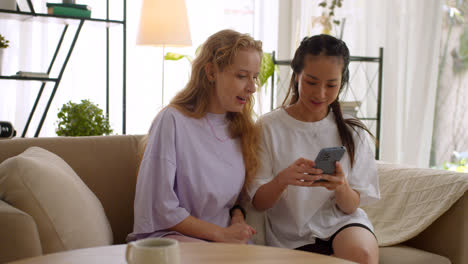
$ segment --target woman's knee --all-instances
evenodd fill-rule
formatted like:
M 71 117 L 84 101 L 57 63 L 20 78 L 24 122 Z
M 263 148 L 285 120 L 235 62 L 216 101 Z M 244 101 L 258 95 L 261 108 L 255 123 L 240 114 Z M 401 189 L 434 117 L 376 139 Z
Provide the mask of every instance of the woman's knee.
M 344 230 L 337 235 L 333 241 L 334 255 L 338 257 L 348 259 L 360 263 L 369 263 L 378 264 L 378 245 L 376 240 L 374 236 L 369 231 L 362 228 L 356 227 L 351 227 Z
M 357 259 L 359 263 L 374 264 L 376 264 L 378 259 L 378 252 L 373 252 L 376 250 L 372 248 L 364 245 L 361 245 L 357 247 L 354 252 L 355 252 L 356 258 Z
M 354 261 L 363 264 L 377 264 L 378 262 L 378 247 L 376 250 L 374 247 L 370 247 L 365 245 L 356 245 L 346 249 L 335 251 L 335 252 L 334 256 Z

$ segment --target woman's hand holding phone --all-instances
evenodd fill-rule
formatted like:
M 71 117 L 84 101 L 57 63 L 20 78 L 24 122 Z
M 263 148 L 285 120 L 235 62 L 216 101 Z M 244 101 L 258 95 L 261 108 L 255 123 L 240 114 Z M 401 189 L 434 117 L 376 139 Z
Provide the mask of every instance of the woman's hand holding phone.
M 293 163 L 285 169 L 280 172 L 274 179 L 281 188 L 285 188 L 289 185 L 300 186 L 310 186 L 314 184 L 314 182 L 320 179 L 318 175 L 322 173 L 321 169 L 314 168 L 315 166 L 315 162 L 304 158 L 299 158 Z
M 310 186 L 322 187 L 324 187 L 330 190 L 335 190 L 341 186 L 347 185 L 347 181 L 341 165 L 339 162 L 335 162 L 335 172 L 332 174 L 322 174 L 321 173 L 320 178 L 322 180 L 316 181 Z

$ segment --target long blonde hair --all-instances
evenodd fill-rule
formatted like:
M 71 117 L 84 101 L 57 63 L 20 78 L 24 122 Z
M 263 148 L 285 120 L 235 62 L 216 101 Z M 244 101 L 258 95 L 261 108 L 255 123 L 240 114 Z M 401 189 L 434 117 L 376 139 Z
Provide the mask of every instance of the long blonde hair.
M 177 109 L 187 116 L 194 118 L 200 118 L 204 117 L 208 109 L 210 102 L 211 95 L 215 92 L 215 86 L 209 80 L 205 71 L 205 65 L 211 62 L 217 70 L 222 71 L 233 63 L 233 60 L 240 50 L 245 49 L 253 49 L 259 52 L 261 58 L 262 56 L 262 45 L 261 41 L 254 40 L 249 34 L 242 34 L 233 30 L 221 30 L 208 38 L 201 47 L 196 57 L 193 61 L 191 75 L 189 82 L 171 101 L 168 107 L 173 107 Z M 259 141 L 259 131 L 252 120 L 254 99 L 251 95 L 243 108 L 241 112 L 229 112 L 225 115 L 229 122 L 228 129 L 232 138 L 240 137 L 243 158 L 246 170 L 244 187 L 250 183 L 255 175 L 258 167 L 258 157 L 257 153 Z M 140 162 L 143 155 L 147 140 L 147 134 L 140 148 Z

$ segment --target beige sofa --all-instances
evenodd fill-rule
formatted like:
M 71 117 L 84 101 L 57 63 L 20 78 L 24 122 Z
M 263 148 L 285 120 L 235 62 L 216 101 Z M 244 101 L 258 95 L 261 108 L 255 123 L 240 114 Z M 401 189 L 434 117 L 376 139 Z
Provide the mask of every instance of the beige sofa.
M 124 136 L 58 138 L 37 138 L 0 140 L 0 263 L 18 259 L 65 250 L 111 244 L 124 244 L 126 235 L 132 231 L 133 217 L 133 205 L 137 166 L 137 152 L 141 136 L 128 135 Z M 452 263 L 457 264 L 468 263 L 467 247 L 468 233 L 468 199 L 466 191 L 452 206 L 419 234 L 413 238 L 393 246 L 380 248 L 380 263 Z M 86 185 L 82 185 L 71 177 L 72 183 L 79 187 L 69 191 L 65 183 L 39 194 L 50 198 L 44 203 L 66 203 L 81 196 L 91 195 L 79 188 L 89 188 L 97 199 L 92 198 L 79 200 L 77 205 L 63 207 L 63 215 L 48 216 L 52 222 L 46 231 L 54 231 L 53 235 L 44 235 L 43 220 L 33 218 L 38 213 L 19 210 L 15 205 L 23 193 L 19 191 L 10 191 L 11 188 L 26 188 L 33 189 L 37 186 L 46 190 L 52 184 L 46 184 L 46 176 L 38 175 L 49 166 L 48 161 L 40 160 L 36 165 L 44 168 L 29 170 L 28 174 L 39 174 L 30 176 L 32 183 L 27 183 L 23 178 L 21 186 L 12 183 L 13 177 L 19 176 L 8 174 L 4 161 L 22 153 L 31 146 L 37 146 L 58 155 L 72 168 Z M 86 222 L 87 204 L 94 206 L 91 222 Z M 21 161 L 13 164 L 16 174 L 24 172 Z M 50 246 L 52 238 L 61 240 L 61 244 Z M 69 214 L 80 213 L 82 217 L 70 218 Z M 61 191 L 67 193 L 59 197 L 53 196 Z M 102 205 L 104 216 L 100 215 L 100 203 Z M 60 222 L 60 227 L 56 228 L 53 221 Z M 399 168 L 400 166 L 386 164 L 387 172 L 390 165 Z M 97 231 L 92 231 L 97 221 Z M 433 170 L 439 174 L 447 172 Z M 110 224 L 110 230 L 105 226 Z M 71 173 L 65 169 L 64 173 Z

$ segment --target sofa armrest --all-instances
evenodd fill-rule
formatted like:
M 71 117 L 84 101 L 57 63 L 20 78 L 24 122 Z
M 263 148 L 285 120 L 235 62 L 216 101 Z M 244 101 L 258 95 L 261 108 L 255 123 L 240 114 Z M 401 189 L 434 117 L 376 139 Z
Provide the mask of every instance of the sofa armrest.
M 7 262 L 23 258 L 32 257 L 42 255 L 42 249 L 37 228 L 35 223 L 32 217 L 24 212 L 17 209 L 0 199 L 0 263 Z
M 453 264 L 457 264 L 468 263 L 468 254 L 467 250 L 468 246 L 468 192 L 465 192 L 464 194 L 454 205 L 427 228 L 417 236 L 405 242 L 406 245 L 448 257 Z

